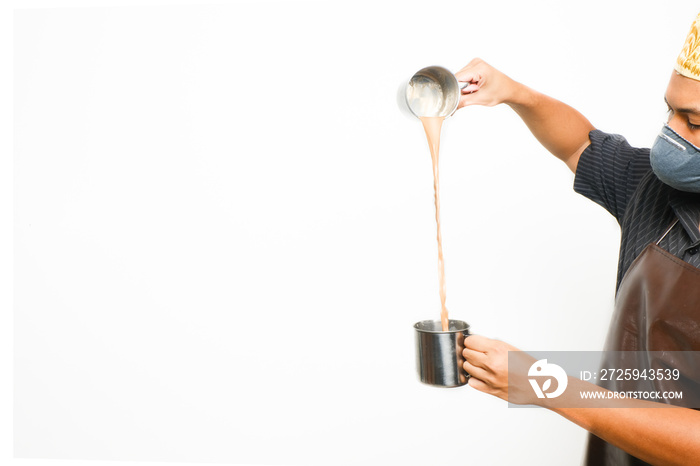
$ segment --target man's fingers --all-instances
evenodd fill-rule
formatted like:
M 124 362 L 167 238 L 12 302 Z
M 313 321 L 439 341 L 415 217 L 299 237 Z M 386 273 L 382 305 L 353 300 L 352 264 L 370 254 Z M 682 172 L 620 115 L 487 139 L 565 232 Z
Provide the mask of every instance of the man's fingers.
M 489 105 L 490 102 L 487 100 L 488 96 L 481 96 L 478 90 L 471 93 L 462 94 L 458 106 L 460 108 L 472 105 Z
M 456 73 L 455 74 L 458 81 L 464 83 L 469 83 L 469 86 L 466 87 L 467 92 L 473 92 L 483 85 L 484 81 L 484 76 L 480 71 L 480 67 L 476 65 L 469 65 L 464 68 Z
M 487 368 L 486 361 L 487 357 L 485 353 L 467 348 L 464 348 L 462 352 L 463 358 L 471 364 L 485 369 Z
M 462 364 L 464 369 L 468 374 L 481 380 L 488 380 L 492 374 L 483 368 L 474 365 L 467 361 Z
M 484 353 L 491 347 L 491 339 L 484 337 L 480 335 L 470 335 L 464 339 L 464 347 L 472 350 L 477 351 Z
M 459 81 L 470 82 L 474 81 L 475 82 L 479 80 L 477 79 L 481 76 L 478 71 L 485 62 L 478 58 L 473 58 L 467 65 L 457 72 L 455 74 Z
M 474 376 L 473 376 L 468 380 L 468 385 L 473 388 L 482 392 L 489 393 L 490 393 L 491 389 L 489 385 Z

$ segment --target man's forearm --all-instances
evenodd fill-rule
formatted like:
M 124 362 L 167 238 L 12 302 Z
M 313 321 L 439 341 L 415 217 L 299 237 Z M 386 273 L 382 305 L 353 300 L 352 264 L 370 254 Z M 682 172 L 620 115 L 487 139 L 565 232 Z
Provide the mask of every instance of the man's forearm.
M 555 156 L 565 162 L 570 169 L 575 173 L 579 157 L 584 150 L 590 143 L 588 135 L 594 127 L 582 114 L 570 106 L 519 83 L 513 83 L 517 90 L 512 94 L 513 98 L 506 102 L 522 119 L 539 142 Z
M 700 463 L 700 412 L 694 410 L 640 400 L 615 401 L 615 407 L 555 407 L 545 401 L 544 406 L 582 427 L 602 439 L 651 464 L 658 465 L 687 465 Z M 591 384 L 572 378 L 566 392 L 575 394 L 582 390 L 605 390 Z M 566 406 L 577 406 L 567 402 Z M 556 404 L 562 406 L 561 401 Z

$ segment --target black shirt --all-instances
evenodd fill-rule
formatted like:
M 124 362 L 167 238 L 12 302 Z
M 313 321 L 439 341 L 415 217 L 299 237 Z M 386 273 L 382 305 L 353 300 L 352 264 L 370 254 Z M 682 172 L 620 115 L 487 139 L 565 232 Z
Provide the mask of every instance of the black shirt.
M 652 171 L 649 157 L 650 149 L 634 148 L 620 135 L 608 134 L 598 130 L 594 130 L 589 133 L 591 143 L 582 154 L 577 167 L 574 184 L 574 190 L 606 208 L 617 220 L 621 227 L 621 240 L 616 291 L 619 287 L 623 276 L 633 261 L 649 244 L 657 241 L 678 217 L 679 221 L 663 239 L 659 246 L 692 265 L 700 269 L 700 231 L 698 227 L 700 220 L 700 194 L 681 192 L 661 182 Z

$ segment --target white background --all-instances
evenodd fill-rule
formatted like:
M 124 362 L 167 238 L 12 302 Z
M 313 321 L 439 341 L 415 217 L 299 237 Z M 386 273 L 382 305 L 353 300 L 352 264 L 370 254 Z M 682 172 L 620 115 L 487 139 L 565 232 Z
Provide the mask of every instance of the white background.
M 551 413 L 537 409 L 508 409 L 506 403 L 468 388 L 438 389 L 421 385 L 415 377 L 412 323 L 440 316 L 431 161 L 420 121 L 405 118 L 396 107 L 397 86 L 424 65 L 439 64 L 456 71 L 478 55 L 521 82 L 573 105 L 600 129 L 625 135 L 633 145 L 649 147 L 664 120 L 663 92 L 698 5 L 686 0 L 670 8 L 636 2 L 507 2 L 138 2 L 15 2 L 4 10 L 5 63 L 6 118 L 14 120 L 14 134 L 5 131 L 2 172 L 3 244 L 3 362 L 15 385 L 5 384 L 5 428 L 14 430 L 14 444 L 4 443 L 6 458 L 219 462 L 254 464 L 507 464 L 574 465 L 580 462 L 586 432 Z M 452 317 L 469 321 L 474 332 L 506 341 L 524 350 L 600 350 L 613 304 L 619 229 L 608 212 L 573 192 L 573 174 L 539 145 L 512 110 L 504 107 L 462 109 L 445 122 L 441 150 L 441 196 L 448 307 Z M 44 461 L 12 460 L 18 464 L 44 465 Z

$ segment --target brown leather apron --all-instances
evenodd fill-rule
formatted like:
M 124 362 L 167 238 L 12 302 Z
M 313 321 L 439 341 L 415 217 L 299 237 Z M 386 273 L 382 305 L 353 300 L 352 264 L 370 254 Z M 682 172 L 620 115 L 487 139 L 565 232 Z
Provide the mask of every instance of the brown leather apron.
M 679 220 L 676 220 L 656 243 L 648 245 L 629 267 L 618 289 L 612 320 L 605 344 L 605 360 L 602 367 L 615 368 L 634 368 L 651 370 L 671 368 L 678 368 L 682 377 L 676 381 L 653 381 L 649 380 L 610 382 L 604 387 L 613 390 L 683 391 L 683 401 L 672 400 L 672 404 L 696 408 L 700 407 L 700 361 L 687 357 L 688 353 L 672 353 L 680 351 L 700 351 L 700 270 L 657 246 Z M 625 465 L 644 465 L 648 464 L 591 434 L 589 437 L 585 464 L 590 466 Z M 655 357 L 645 357 L 645 351 L 665 352 Z M 615 353 L 616 351 L 638 353 Z

